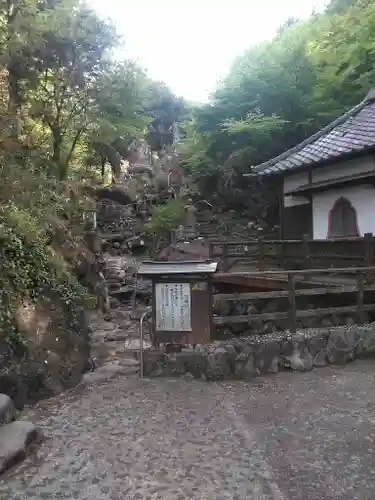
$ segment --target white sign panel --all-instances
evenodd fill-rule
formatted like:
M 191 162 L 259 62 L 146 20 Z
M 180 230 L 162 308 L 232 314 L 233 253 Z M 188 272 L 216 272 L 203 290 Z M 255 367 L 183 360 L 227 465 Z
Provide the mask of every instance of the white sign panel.
M 191 292 L 189 283 L 157 283 L 155 287 L 156 307 L 156 331 L 191 331 Z

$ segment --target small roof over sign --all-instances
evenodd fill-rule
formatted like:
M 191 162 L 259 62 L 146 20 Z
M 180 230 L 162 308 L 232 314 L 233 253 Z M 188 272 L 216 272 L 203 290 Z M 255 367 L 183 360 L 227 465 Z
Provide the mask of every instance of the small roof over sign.
M 138 274 L 147 276 L 173 274 L 173 275 L 182 274 L 211 274 L 216 272 L 217 268 L 217 262 L 207 261 L 184 261 L 176 262 L 154 261 L 142 262 L 138 270 Z

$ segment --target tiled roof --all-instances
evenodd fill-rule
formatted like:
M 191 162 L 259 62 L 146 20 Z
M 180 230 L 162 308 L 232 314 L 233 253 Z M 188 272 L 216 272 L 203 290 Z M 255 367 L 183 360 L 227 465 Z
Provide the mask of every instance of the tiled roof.
M 375 148 L 375 92 L 373 89 L 362 102 L 321 130 L 295 147 L 268 161 L 253 168 L 251 174 L 269 175 L 274 174 L 280 174 L 303 167 L 312 166 L 336 159 L 342 159 L 346 156 L 360 154 L 371 148 Z

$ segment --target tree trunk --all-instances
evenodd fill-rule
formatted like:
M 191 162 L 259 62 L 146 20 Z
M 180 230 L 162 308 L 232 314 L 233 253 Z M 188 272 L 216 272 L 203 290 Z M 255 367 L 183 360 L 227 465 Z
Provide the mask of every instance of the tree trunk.
M 62 137 L 60 131 L 58 127 L 52 127 L 51 129 L 53 137 L 53 154 L 52 158 L 53 162 L 59 165 L 61 161 L 61 155 Z
M 104 185 L 105 177 L 105 168 L 106 158 L 103 156 L 101 156 L 101 171 L 102 181 Z
M 16 57 L 12 50 L 12 45 L 17 35 L 14 27 L 19 7 L 18 2 L 13 0 L 7 0 L 7 42 L 8 62 L 7 66 L 8 76 L 8 111 L 11 122 L 10 131 L 10 135 L 16 139 L 21 133 L 21 92 L 19 78 L 19 72 Z

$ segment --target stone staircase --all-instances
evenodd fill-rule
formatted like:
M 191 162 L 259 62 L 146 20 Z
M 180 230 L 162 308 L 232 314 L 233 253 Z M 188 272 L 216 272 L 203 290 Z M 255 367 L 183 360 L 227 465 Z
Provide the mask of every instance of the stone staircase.
M 132 320 L 131 315 L 131 309 L 125 308 L 117 308 L 111 311 L 111 316 L 105 318 L 97 313 L 93 313 L 90 323 L 92 332 L 91 341 L 91 354 L 95 367 L 95 371 L 87 372 L 82 379 L 85 384 L 90 384 L 104 381 L 118 375 L 127 376 L 138 375 L 140 367 L 138 359 L 139 359 L 140 338 L 139 321 Z
M 259 233 L 251 226 L 246 218 L 239 216 L 237 216 L 235 212 L 219 213 L 208 210 L 197 211 L 197 231 L 200 237 L 203 237 L 205 240 L 218 241 L 225 238 L 229 238 L 233 240 L 248 240 L 257 237 Z
M 105 277 L 112 302 L 112 306 L 117 306 L 119 301 L 130 301 L 133 297 L 147 301 L 151 294 L 151 286 L 149 282 L 141 279 L 137 276 L 137 270 L 144 257 L 136 257 L 129 255 L 113 256 L 105 253 L 104 257 L 105 265 Z
M 140 323 L 141 316 L 149 310 L 148 303 L 151 299 L 151 284 L 137 276 L 137 270 L 143 258 L 137 258 L 129 255 L 115 256 L 108 254 L 104 254 L 105 268 L 104 272 L 109 292 L 111 309 L 105 316 L 99 312 L 93 312 L 90 320 L 91 338 L 91 356 L 95 370 L 84 375 L 84 383 L 88 384 L 100 382 L 118 375 L 134 375 L 139 373 Z M 145 347 L 149 346 L 150 333 L 147 322 L 145 328 Z
M 16 464 L 18 461 L 23 460 L 26 456 L 30 445 L 37 442 L 41 437 L 41 433 L 32 422 L 21 420 L 17 420 L 18 413 L 12 400 L 6 394 L 0 394 L 0 475 Z

